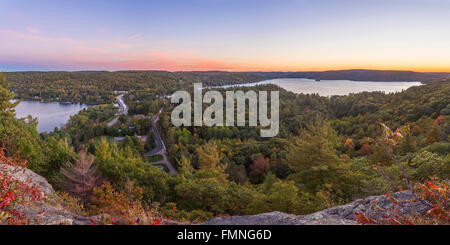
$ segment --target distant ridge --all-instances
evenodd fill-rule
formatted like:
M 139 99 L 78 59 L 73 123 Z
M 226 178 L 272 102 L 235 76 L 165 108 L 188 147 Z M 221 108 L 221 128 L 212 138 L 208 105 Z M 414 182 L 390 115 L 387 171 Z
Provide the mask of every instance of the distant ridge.
M 233 77 L 245 75 L 252 81 L 260 81 L 268 79 L 285 78 L 303 78 L 317 80 L 340 80 L 363 81 L 377 81 L 384 82 L 407 81 L 413 81 L 426 83 L 432 80 L 450 77 L 450 73 L 428 72 L 399 71 L 395 70 L 375 70 L 354 69 L 350 70 L 340 70 L 318 71 L 292 72 L 242 72 L 208 71 L 175 72 L 176 75 L 181 77 L 186 76 L 195 76 L 205 83 L 210 84 L 217 84 L 226 83 L 233 80 Z
M 263 72 L 259 71 L 241 72 L 215 71 L 177 71 L 173 72 L 160 70 L 135 70 L 113 71 L 69 71 L 30 71 L 4 72 L 7 77 L 8 74 L 17 73 L 28 74 L 32 73 L 53 74 L 66 74 L 75 77 L 79 74 L 111 74 L 118 73 L 127 74 L 131 73 L 138 74 L 162 74 L 173 75 L 179 78 L 195 78 L 196 81 L 204 83 L 208 85 L 214 85 L 232 83 L 255 82 L 269 79 L 284 78 L 304 78 L 316 80 L 341 80 L 364 81 L 381 81 L 385 82 L 394 81 L 416 81 L 425 83 L 432 80 L 437 79 L 450 77 L 450 73 L 442 72 L 419 72 L 409 71 L 387 70 L 350 69 L 350 70 L 307 71 L 289 72 Z
M 435 79 L 450 77 L 450 73 L 428 72 L 401 71 L 393 70 L 376 70 L 354 69 L 349 70 L 340 70 L 318 71 L 290 72 L 254 72 L 262 75 L 269 75 L 278 78 L 306 78 L 310 79 L 333 80 L 342 80 L 365 81 L 429 81 Z
M 352 70 L 334 70 L 319 72 L 295 72 L 289 75 L 292 77 L 302 77 L 312 79 L 318 78 L 324 80 L 343 80 L 366 81 L 421 81 L 425 82 L 430 80 L 447 77 L 450 77 L 450 73 L 427 73 L 408 71 L 382 70 L 373 70 L 356 69 Z

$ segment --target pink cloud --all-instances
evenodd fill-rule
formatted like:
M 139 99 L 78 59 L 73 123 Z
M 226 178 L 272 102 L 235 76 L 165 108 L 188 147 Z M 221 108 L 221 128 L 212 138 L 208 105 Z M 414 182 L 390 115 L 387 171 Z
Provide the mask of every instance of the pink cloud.
M 39 34 L 40 33 L 40 29 L 38 28 L 33 27 L 29 27 L 27 28 L 28 32 L 29 32 L 33 34 Z
M 58 68 L 59 69 L 82 70 L 151 70 L 153 69 L 175 71 L 180 70 L 237 70 L 240 65 L 236 63 L 204 57 L 197 55 L 195 51 L 189 50 L 185 51 L 173 50 L 147 49 L 144 47 L 136 48 L 132 43 L 112 41 L 92 41 L 78 40 L 66 37 L 54 37 L 42 35 L 39 31 L 30 29 L 29 33 L 25 33 L 8 30 L 0 30 L 0 42 L 4 45 L 0 45 L 0 61 L 5 62 L 10 61 L 34 64 L 37 67 L 41 66 Z M 139 38 L 143 35 L 136 34 L 127 38 L 132 41 Z
M 232 64 L 218 60 L 194 57 L 189 57 L 185 56 L 181 57 L 174 57 L 169 53 L 158 52 L 156 53 L 150 53 L 140 56 L 131 53 L 123 53 L 99 55 L 95 58 L 88 58 L 76 56 L 68 56 L 62 57 L 52 60 L 52 63 L 60 63 L 75 67 L 80 67 L 84 69 L 95 69 L 118 70 L 167 70 L 171 71 L 190 70 L 232 70 L 235 66 Z

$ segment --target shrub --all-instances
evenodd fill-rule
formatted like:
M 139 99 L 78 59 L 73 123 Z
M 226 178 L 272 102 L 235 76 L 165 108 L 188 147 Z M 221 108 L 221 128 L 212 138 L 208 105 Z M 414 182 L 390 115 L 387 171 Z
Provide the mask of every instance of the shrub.
M 108 183 L 103 184 L 100 188 L 94 188 L 93 195 L 91 199 L 92 206 L 90 212 L 92 215 L 103 214 L 103 224 L 124 224 L 128 225 L 151 224 L 161 224 L 162 217 L 154 210 L 150 210 L 142 205 L 141 200 L 143 191 L 142 188 L 136 186 L 131 182 L 127 182 L 128 191 L 122 192 L 117 191 Z
M 18 225 L 29 224 L 30 220 L 14 206 L 17 204 L 24 205 L 38 201 L 42 196 L 41 192 L 36 186 L 31 187 L 25 183 L 12 178 L 11 175 L 11 171 L 24 171 L 27 164 L 27 161 L 20 159 L 18 156 L 14 157 L 7 157 L 3 148 L 0 148 L 0 224 Z M 9 166 L 13 166 L 17 170 L 12 170 Z M 37 219 L 35 223 L 39 223 Z
M 421 225 L 450 224 L 450 199 L 449 182 L 440 179 L 436 177 L 431 177 L 430 180 L 422 184 L 417 184 L 415 187 L 417 193 L 420 199 L 410 200 L 407 202 L 416 202 L 420 201 L 429 204 L 430 208 L 427 212 L 422 214 L 418 213 L 414 214 L 399 214 L 398 211 L 402 205 L 397 200 L 388 194 L 385 195 L 392 200 L 392 207 L 387 210 L 382 210 L 387 214 L 381 218 L 375 218 L 362 212 L 356 213 L 356 218 L 359 224 L 380 224 L 403 225 Z M 372 203 L 374 206 L 376 203 Z

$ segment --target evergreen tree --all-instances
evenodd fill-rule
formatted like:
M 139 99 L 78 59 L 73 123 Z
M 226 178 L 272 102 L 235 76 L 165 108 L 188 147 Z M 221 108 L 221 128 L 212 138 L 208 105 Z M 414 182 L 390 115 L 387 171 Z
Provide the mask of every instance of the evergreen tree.
M 340 162 L 336 152 L 334 144 L 337 140 L 335 132 L 326 122 L 318 121 L 317 123 L 309 125 L 307 129 L 301 130 L 300 136 L 294 138 L 292 143 L 288 145 L 287 149 L 288 153 L 286 157 L 286 162 L 291 169 L 296 172 L 314 169 L 319 170 L 320 166 L 325 167 L 329 165 L 335 164 Z
M 87 201 L 92 193 L 93 189 L 100 183 L 100 178 L 97 172 L 97 166 L 93 165 L 94 161 L 94 156 L 89 154 L 85 151 L 81 151 L 79 155 L 74 164 L 67 162 L 62 166 L 60 171 L 66 178 L 59 178 L 59 182 L 62 187 L 71 194 L 81 198 L 83 201 Z
M 290 175 L 288 178 L 295 181 L 302 189 L 312 193 L 316 193 L 328 185 L 334 193 L 332 194 L 340 200 L 351 200 L 353 193 L 357 192 L 358 175 L 350 170 L 348 165 L 342 162 L 336 153 L 335 143 L 337 142 L 337 135 L 327 122 L 320 120 L 315 123 L 310 125 L 305 129 L 301 130 L 300 136 L 294 138 L 293 142 L 287 148 L 288 153 L 285 160 L 288 165 L 295 173 Z
M 6 81 L 6 79 L 3 73 L 0 73 L 0 116 L 3 117 L 14 117 L 15 113 L 14 109 L 20 102 L 21 101 L 17 101 L 13 103 L 10 101 L 14 98 L 14 94 L 9 90 L 9 85 Z
M 413 136 L 409 132 L 405 134 L 405 135 L 400 142 L 400 152 L 401 154 L 405 154 L 411 152 L 415 152 L 417 149 L 417 144 Z
M 179 167 L 180 165 L 179 171 L 180 175 L 186 177 L 188 177 L 192 175 L 194 171 L 194 170 L 189 159 L 184 156 L 181 156 L 181 160 L 178 161 Z
M 215 169 L 218 165 L 220 162 L 220 158 L 218 150 L 218 146 L 213 142 L 209 142 L 196 150 L 197 155 L 198 159 L 198 168 L 201 169 Z

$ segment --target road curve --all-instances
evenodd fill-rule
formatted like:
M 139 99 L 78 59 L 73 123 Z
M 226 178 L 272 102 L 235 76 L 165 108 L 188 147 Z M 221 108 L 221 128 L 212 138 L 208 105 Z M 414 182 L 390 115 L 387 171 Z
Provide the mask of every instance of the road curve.
M 107 125 L 109 127 L 110 127 L 116 124 L 120 115 L 127 115 L 128 113 L 128 108 L 126 104 L 124 103 L 123 98 L 124 94 L 122 94 L 115 98 L 118 102 L 119 108 L 118 114 L 114 117 L 114 119 L 110 121 Z
M 179 174 L 178 173 L 178 172 L 173 166 L 168 159 L 167 155 L 167 151 L 164 143 L 160 135 L 156 124 L 159 119 L 159 116 L 163 109 L 162 107 L 159 112 L 152 118 L 152 127 L 155 137 L 156 148 L 151 151 L 143 154 L 145 155 L 143 156 L 151 156 L 159 154 L 164 158 L 162 160 L 157 162 L 151 163 L 152 165 L 157 164 L 162 164 L 166 165 L 169 170 L 169 175 Z

